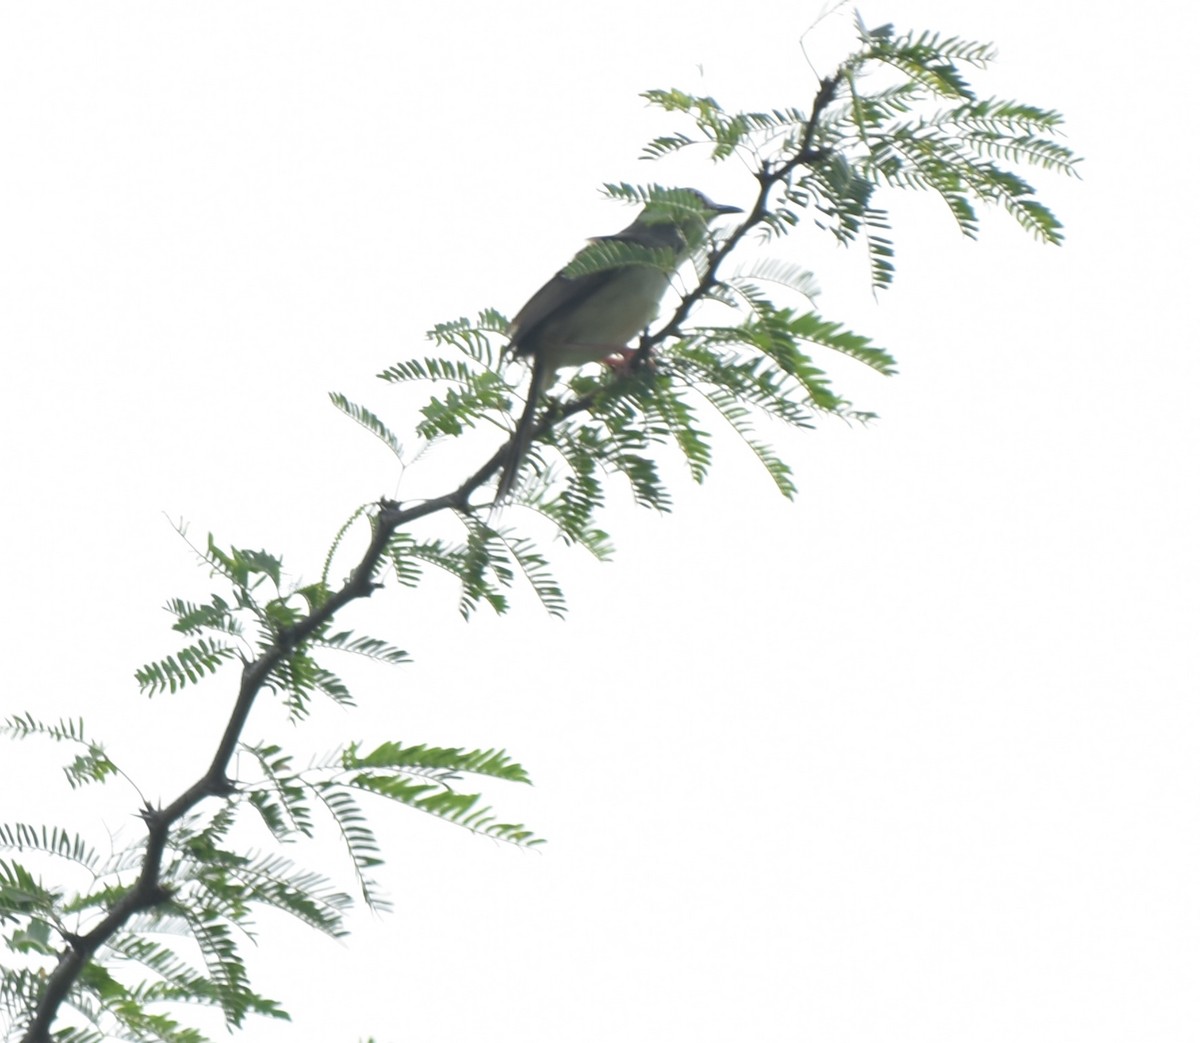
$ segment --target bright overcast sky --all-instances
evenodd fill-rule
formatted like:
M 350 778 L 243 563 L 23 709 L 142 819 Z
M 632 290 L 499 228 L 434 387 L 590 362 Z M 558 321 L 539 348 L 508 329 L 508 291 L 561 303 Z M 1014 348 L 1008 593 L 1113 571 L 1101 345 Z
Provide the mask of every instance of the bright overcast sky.
M 865 259 L 801 233 L 772 252 L 818 269 L 821 311 L 894 350 L 902 372 L 890 380 L 847 371 L 857 403 L 882 415 L 869 429 L 832 424 L 784 443 L 801 495 L 785 503 L 745 450 L 723 438 L 713 480 L 680 490 L 672 516 L 614 512 L 615 562 L 557 554 L 573 611 L 564 624 L 521 595 L 509 617 L 462 623 L 449 582 L 356 606 L 348 622 L 411 650 L 415 666 L 354 674 L 361 712 L 322 710 L 305 729 L 279 729 L 266 711 L 251 728 L 316 751 L 350 738 L 506 748 L 532 772 L 535 788 L 489 788 L 493 803 L 551 840 L 540 853 L 525 853 L 402 810 L 378 808 L 394 915 L 360 918 L 344 945 L 263 922 L 256 982 L 294 1012 L 295 1025 L 253 1025 L 247 1039 L 564 1043 L 1184 1041 L 1200 1026 L 1197 647 L 1196 366 L 1188 256 L 1196 241 L 1185 114 L 1195 16 L 1143 5 L 1106 18 L 1084 3 L 868 3 L 864 19 L 996 42 L 1001 59 L 979 90 L 1062 110 L 1085 180 L 1034 176 L 1068 232 L 1063 249 L 1039 246 L 997 217 L 969 244 L 933 200 L 903 201 L 896 222 L 898 282 L 876 302 L 867 289 Z M 235 675 L 147 704 L 131 671 L 175 650 L 163 601 L 209 589 L 166 515 L 220 540 L 281 553 L 293 578 L 314 579 L 336 527 L 364 500 L 444 491 L 496 444 L 494 436 L 434 456 L 401 478 L 389 454 L 327 404 L 336 389 L 410 430 L 413 404 L 372 374 L 429 349 L 421 334 L 435 323 L 493 306 L 510 314 L 589 236 L 621 228 L 630 214 L 595 191 L 606 180 L 693 184 L 725 203 L 748 204 L 755 184 L 737 164 L 638 162 L 642 142 L 675 126 L 645 107 L 637 92 L 672 85 L 713 94 L 731 107 L 808 106 L 816 81 L 796 42 L 820 11 L 807 3 L 289 3 L 6 3 L 0 9 L 0 341 L 3 345 L 4 713 L 82 716 L 149 798 L 168 800 L 204 769 L 232 698 Z M 62 784 L 56 750 L 24 743 L 0 760 L 0 817 L 131 833 L 137 794 L 119 787 L 82 798 Z M 853 41 L 846 9 L 810 34 L 809 57 L 825 73 Z M 313 859 L 343 875 L 327 836 Z

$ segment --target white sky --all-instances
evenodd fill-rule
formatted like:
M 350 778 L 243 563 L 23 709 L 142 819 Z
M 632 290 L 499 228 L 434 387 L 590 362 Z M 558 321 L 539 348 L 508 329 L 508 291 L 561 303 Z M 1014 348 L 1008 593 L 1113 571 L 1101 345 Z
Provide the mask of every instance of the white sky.
M 1196 357 L 1188 314 L 1196 223 L 1185 196 L 1195 158 L 1182 105 L 1196 16 L 1149 4 L 1111 19 L 1082 3 L 974 5 L 864 3 L 864 18 L 997 42 L 1002 56 L 979 90 L 1064 110 L 1085 181 L 1036 177 L 1069 235 L 1063 250 L 1037 246 L 996 218 L 969 244 L 931 200 L 897 210 L 898 285 L 874 302 L 862 254 L 832 253 L 807 232 L 774 252 L 818 269 L 822 311 L 896 351 L 902 374 L 889 381 L 849 372 L 858 403 L 884 416 L 868 430 L 833 425 L 786 442 L 802 493 L 789 505 L 734 442 L 722 440 L 716 476 L 700 490 L 681 486 L 673 516 L 614 513 L 615 564 L 558 555 L 573 613 L 557 623 L 525 596 L 507 618 L 461 623 L 450 583 L 357 606 L 348 621 L 411 650 L 415 666 L 354 674 L 361 712 L 324 711 L 287 741 L 318 751 L 347 738 L 505 747 L 530 769 L 537 787 L 489 791 L 496 805 L 552 840 L 541 853 L 522 853 L 399 809 L 378 809 L 395 915 L 359 918 L 347 944 L 268 928 L 254 957 L 259 986 L 293 1011 L 294 1026 L 253 1025 L 252 1040 L 730 1041 L 1193 1040 L 1200 1026 L 1197 646 Z M 228 542 L 280 552 L 294 577 L 314 578 L 333 532 L 361 501 L 445 490 L 494 443 L 444 452 L 401 480 L 388 454 L 325 402 L 338 389 L 408 429 L 410 403 L 371 375 L 396 360 L 425 352 L 424 329 L 489 305 L 512 313 L 584 240 L 629 220 L 595 188 L 615 179 L 693 184 L 724 202 L 748 203 L 754 182 L 736 165 L 638 163 L 640 144 L 673 127 L 636 97 L 649 86 L 704 90 L 734 107 L 808 106 L 815 81 L 795 42 L 818 12 L 806 3 L 329 4 L 2 4 L 0 14 L 0 317 L 7 658 L 2 711 L 82 716 L 149 797 L 169 799 L 204 769 L 232 698 L 234 676 L 146 704 L 131 671 L 175 649 L 162 602 L 209 589 L 163 513 Z M 133 793 L 70 794 L 49 748 L 28 744 L 3 754 L 0 818 L 132 830 Z M 848 12 L 812 36 L 809 52 L 824 73 L 850 42 Z M 312 857 L 340 873 L 327 844 Z

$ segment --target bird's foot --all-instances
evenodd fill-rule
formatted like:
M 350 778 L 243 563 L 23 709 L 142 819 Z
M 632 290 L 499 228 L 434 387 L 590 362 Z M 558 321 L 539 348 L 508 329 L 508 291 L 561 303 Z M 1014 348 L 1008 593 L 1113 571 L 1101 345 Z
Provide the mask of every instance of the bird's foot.
M 637 355 L 637 349 L 626 347 L 616 349 L 615 354 L 601 360 L 602 364 L 610 368 L 617 376 L 628 376 L 634 371 L 634 360 Z

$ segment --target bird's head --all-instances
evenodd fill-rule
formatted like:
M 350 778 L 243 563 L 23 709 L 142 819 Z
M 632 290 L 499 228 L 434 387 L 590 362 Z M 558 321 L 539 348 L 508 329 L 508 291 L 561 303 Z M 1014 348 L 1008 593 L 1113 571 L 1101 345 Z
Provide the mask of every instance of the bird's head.
M 688 251 L 696 248 L 703 239 L 709 223 L 722 214 L 742 213 L 741 208 L 716 203 L 697 190 L 689 188 L 674 189 L 660 189 L 654 192 L 634 222 L 632 228 L 648 229 L 671 225 L 681 233 Z

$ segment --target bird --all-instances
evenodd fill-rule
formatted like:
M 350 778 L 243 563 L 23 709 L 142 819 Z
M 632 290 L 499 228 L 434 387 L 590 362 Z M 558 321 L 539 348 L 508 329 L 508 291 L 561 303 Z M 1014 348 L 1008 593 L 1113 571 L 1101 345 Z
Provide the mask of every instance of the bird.
M 509 350 L 515 357 L 531 360 L 532 374 L 528 397 L 510 444 L 495 499 L 499 504 L 510 496 L 530 445 L 539 398 L 554 384 L 559 369 L 599 361 L 627 352 L 629 341 L 653 322 L 674 270 L 703 241 L 709 222 L 721 215 L 743 212 L 737 207 L 714 203 L 696 189 L 680 189 L 655 192 L 632 223 L 617 233 L 592 238 L 573 260 L 572 265 L 601 243 L 626 244 L 646 250 L 645 259 L 569 276 L 570 264 L 561 270 L 526 302 L 511 322 Z

